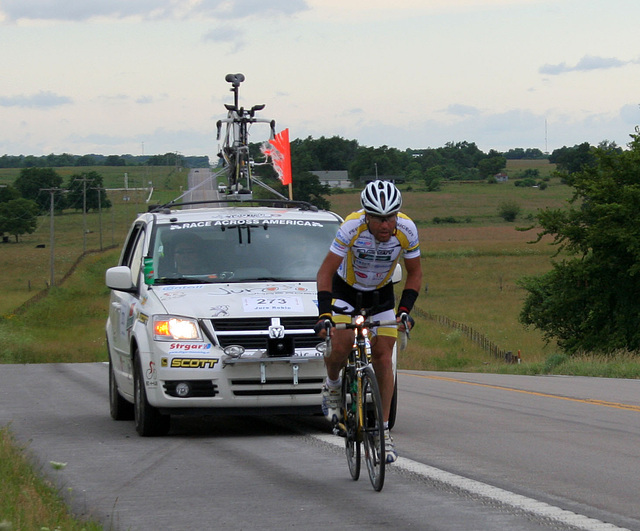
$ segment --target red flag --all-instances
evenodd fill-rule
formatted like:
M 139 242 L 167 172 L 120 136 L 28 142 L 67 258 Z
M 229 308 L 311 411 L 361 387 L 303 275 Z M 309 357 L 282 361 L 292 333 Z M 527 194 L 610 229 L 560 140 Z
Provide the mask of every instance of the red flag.
M 289 131 L 286 129 L 275 135 L 274 139 L 269 141 L 270 146 L 263 145 L 262 150 L 264 154 L 271 157 L 275 169 L 283 185 L 288 185 L 292 183 L 291 161 L 289 137 Z

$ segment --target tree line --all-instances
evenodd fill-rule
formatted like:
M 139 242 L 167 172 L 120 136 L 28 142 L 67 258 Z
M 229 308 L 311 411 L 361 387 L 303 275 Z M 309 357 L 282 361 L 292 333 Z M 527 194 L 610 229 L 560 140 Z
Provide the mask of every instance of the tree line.
M 14 156 L 6 154 L 0 157 L 0 168 L 27 168 L 36 167 L 40 168 L 106 166 L 175 166 L 191 168 L 204 168 L 209 167 L 209 156 L 184 156 L 178 153 L 171 152 L 160 155 L 146 155 L 135 156 L 130 154 L 120 155 L 102 155 L 96 154 L 74 155 L 68 153 L 43 155 L 45 156 L 22 155 Z
M 6 234 L 14 236 L 17 243 L 21 235 L 33 233 L 37 226 L 37 216 L 50 211 L 52 198 L 55 214 L 67 209 L 90 211 L 112 206 L 104 188 L 102 175 L 95 171 L 81 172 L 71 175 L 65 187 L 62 177 L 52 168 L 24 167 L 13 184 L 0 187 L 0 235 L 4 238 Z
M 349 178 L 357 185 L 375 178 L 392 179 L 398 182 L 421 183 L 427 191 L 438 191 L 443 181 L 490 179 L 505 168 L 507 160 L 521 158 L 538 159 L 546 157 L 538 148 L 516 148 L 503 153 L 492 150 L 485 154 L 474 142 L 450 142 L 437 148 L 399 150 L 388 146 L 375 147 L 361 146 L 357 141 L 336 136 L 292 140 L 291 147 L 294 197 L 326 209 L 331 208 L 328 198 L 333 190 L 322 184 L 312 171 L 348 170 Z M 42 190 L 54 190 L 54 211 L 59 212 L 67 208 L 95 210 L 100 206 L 108 209 L 112 204 L 103 192 L 102 176 L 95 171 L 81 171 L 71 176 L 65 187 L 53 167 L 125 166 L 140 165 L 190 167 L 209 167 L 209 157 L 186 157 L 176 152 L 169 152 L 162 155 L 139 156 L 127 155 L 72 155 L 67 153 L 42 156 L 16 156 L 4 155 L 0 157 L 0 168 L 14 167 L 23 169 L 14 184 L 0 188 L 0 234 L 10 234 L 16 238 L 35 229 L 35 216 L 49 209 L 50 195 Z M 558 170 L 570 174 L 595 163 L 594 150 L 587 142 L 579 145 L 557 149 L 548 156 L 550 162 L 556 163 Z M 278 184 L 275 173 L 269 165 L 259 167 L 258 174 Z M 530 170 L 521 184 L 536 184 L 537 170 Z M 250 144 L 251 155 L 258 161 L 261 157 L 260 144 Z M 599 147 L 611 151 L 622 152 L 617 146 L 605 142 Z M 83 181 L 93 183 L 83 192 Z

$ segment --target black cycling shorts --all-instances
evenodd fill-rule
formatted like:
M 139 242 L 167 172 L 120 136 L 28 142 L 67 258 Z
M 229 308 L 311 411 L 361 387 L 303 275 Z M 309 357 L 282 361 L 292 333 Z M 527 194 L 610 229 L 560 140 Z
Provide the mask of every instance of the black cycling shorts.
M 361 297 L 360 308 L 369 308 L 376 307 L 375 314 L 388 310 L 393 310 L 395 306 L 395 297 L 392 283 L 390 282 L 378 290 L 366 291 L 361 291 L 354 288 L 344 281 L 340 276 L 336 274 L 333 279 L 332 286 L 332 294 L 334 299 L 345 301 L 355 308 L 355 313 L 359 313 L 358 310 L 359 296 Z M 334 310 L 338 313 L 343 313 L 336 310 Z

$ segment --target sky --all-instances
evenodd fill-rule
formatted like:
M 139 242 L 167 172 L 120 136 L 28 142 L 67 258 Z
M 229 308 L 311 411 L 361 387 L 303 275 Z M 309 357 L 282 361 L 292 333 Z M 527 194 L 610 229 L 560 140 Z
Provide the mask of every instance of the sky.
M 267 104 L 259 116 L 276 120 L 278 131 L 287 128 L 291 139 L 340 136 L 366 146 L 411 149 L 443 147 L 447 142 L 474 142 L 482 151 L 533 148 L 548 151 L 585 142 L 595 145 L 605 140 L 626 147 L 640 120 L 640 2 L 635 0 L 0 0 L 0 155 L 45 155 L 50 153 L 151 155 L 172 152 L 217 158 L 216 121 L 226 116 L 223 104 L 233 102 L 225 74 L 242 72 L 247 80 L 240 86 L 240 105 Z M 251 128 L 251 143 L 268 139 L 268 127 L 257 124 Z

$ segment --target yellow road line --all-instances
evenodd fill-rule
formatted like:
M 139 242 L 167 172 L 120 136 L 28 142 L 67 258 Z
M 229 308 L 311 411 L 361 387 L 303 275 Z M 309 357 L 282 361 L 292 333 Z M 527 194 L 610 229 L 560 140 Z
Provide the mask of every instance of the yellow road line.
M 447 381 L 455 383 L 470 385 L 531 395 L 549 398 L 553 398 L 563 400 L 581 403 L 590 404 L 619 409 L 636 412 L 640 413 L 640 406 L 636 405 L 621 403 L 585 398 L 585 399 L 569 397 L 558 395 L 525 390 L 501 386 L 466 381 L 454 378 L 440 376 L 416 374 L 412 373 L 401 373 L 412 376 L 429 379 Z

